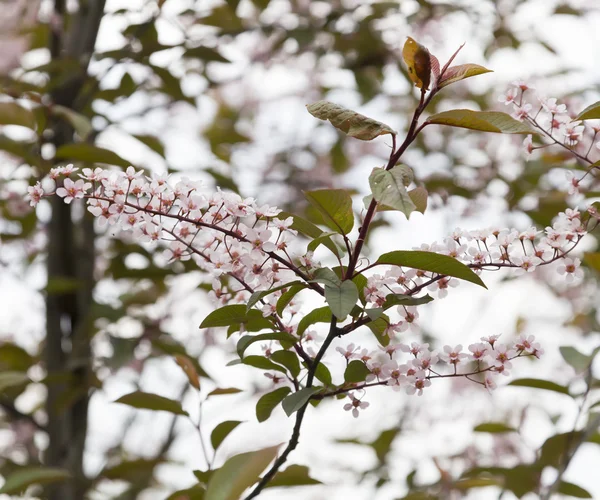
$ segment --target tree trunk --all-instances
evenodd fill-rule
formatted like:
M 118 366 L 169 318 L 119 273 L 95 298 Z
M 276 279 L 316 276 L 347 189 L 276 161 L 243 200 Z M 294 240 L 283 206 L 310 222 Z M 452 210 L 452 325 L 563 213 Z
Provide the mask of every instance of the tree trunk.
M 91 389 L 91 354 L 90 345 L 93 322 L 91 311 L 94 282 L 94 241 L 93 218 L 87 213 L 79 220 L 74 220 L 70 205 L 55 197 L 52 201 L 52 217 L 48 227 L 48 249 L 47 266 L 48 284 L 59 284 L 57 293 L 49 292 L 46 299 L 46 322 L 47 326 L 44 356 L 48 377 L 47 413 L 49 442 L 44 461 L 46 465 L 65 468 L 72 474 L 72 480 L 47 487 L 48 500 L 83 500 L 87 486 L 87 481 L 83 471 L 83 459 L 87 429 L 88 406 Z M 71 15 L 67 14 L 64 0 L 55 0 L 55 13 L 63 27 L 53 31 L 50 48 L 53 61 L 76 61 L 81 64 L 79 72 L 64 74 L 63 83 L 51 92 L 52 102 L 73 109 L 75 105 L 82 108 L 88 103 L 77 102 L 77 98 L 88 78 L 88 62 L 94 50 L 99 26 L 104 12 L 105 0 L 80 0 L 78 13 Z M 74 141 L 73 128 L 63 121 L 54 121 L 51 126 L 53 134 L 52 141 L 56 148 Z

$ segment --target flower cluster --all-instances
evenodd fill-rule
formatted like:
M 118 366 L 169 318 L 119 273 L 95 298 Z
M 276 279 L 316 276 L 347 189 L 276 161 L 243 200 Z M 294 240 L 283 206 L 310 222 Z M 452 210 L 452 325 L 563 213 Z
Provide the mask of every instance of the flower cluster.
M 571 195 L 579 193 L 582 188 L 582 182 L 594 169 L 595 158 L 591 157 L 593 151 L 600 151 L 600 141 L 597 141 L 600 126 L 591 126 L 581 120 L 573 119 L 564 103 L 558 103 L 556 98 L 549 98 L 536 94 L 534 86 L 521 80 L 514 82 L 504 95 L 500 96 L 498 100 L 513 109 L 513 117 L 530 125 L 539 132 L 539 136 L 543 143 L 539 145 L 534 145 L 533 136 L 528 134 L 523 144 L 528 157 L 536 150 L 555 145 L 561 146 L 570 152 L 576 160 L 586 166 L 588 170 L 582 177 L 578 178 L 569 170 L 566 175 L 569 182 L 568 193 Z M 587 135 L 589 142 L 585 140 Z M 530 98 L 531 102 L 526 101 Z
M 431 380 L 438 378 L 464 377 L 491 390 L 497 387 L 496 380 L 499 375 L 508 376 L 514 359 L 523 356 L 534 356 L 538 358 L 543 354 L 543 350 L 533 335 L 521 335 L 518 340 L 511 344 L 498 343 L 498 336 L 482 337 L 480 342 L 468 345 L 468 352 L 464 352 L 462 345 L 444 347 L 442 352 L 429 350 L 429 344 L 390 344 L 376 351 L 366 354 L 353 344 L 348 345 L 346 349 L 338 347 L 338 352 L 343 355 L 347 362 L 358 360 L 364 363 L 370 373 L 363 384 L 356 384 L 343 390 L 349 394 L 351 401 L 343 407 L 347 411 L 352 410 L 353 415 L 357 418 L 359 410 L 367 407 L 368 403 L 360 399 L 352 392 L 379 385 L 391 386 L 394 391 L 404 390 L 409 395 L 422 395 L 424 390 L 431 385 Z M 442 373 L 450 368 L 450 373 Z
M 292 255 L 291 244 L 296 233 L 293 217 L 280 217 L 280 209 L 268 206 L 259 206 L 254 199 L 220 191 L 206 194 L 198 183 L 185 178 L 172 182 L 167 176 L 155 175 L 148 177 L 130 166 L 125 172 L 99 169 L 77 169 L 71 165 L 52 169 L 48 178 L 29 188 L 29 201 L 34 206 L 47 196 L 56 195 L 68 203 L 85 198 L 90 213 L 102 224 L 130 235 L 137 241 L 146 244 L 161 242 L 169 260 L 194 260 L 199 267 L 213 275 L 212 297 L 219 304 L 248 303 L 255 292 L 267 292 L 252 303 L 292 345 L 284 345 L 275 339 L 264 348 L 264 356 L 269 359 L 281 348 L 294 350 L 303 361 L 306 370 L 310 370 L 316 357 L 322 358 L 323 343 L 314 331 L 301 326 L 300 306 L 293 296 L 286 299 L 282 310 L 279 304 L 291 283 L 301 281 L 305 287 L 325 296 L 325 290 L 312 279 L 320 266 L 311 252 L 298 256 Z M 383 348 L 384 358 L 366 348 L 361 349 L 351 344 L 345 349 L 337 348 L 347 361 L 360 360 L 370 372 L 363 386 L 346 385 L 322 396 L 342 394 L 374 385 L 387 385 L 419 396 L 434 378 L 461 376 L 477 381 L 489 389 L 495 387 L 494 378 L 500 374 L 507 375 L 513 359 L 525 355 L 539 356 L 543 351 L 531 336 L 511 345 L 498 344 L 495 337 L 490 337 L 462 352 L 462 346 L 446 346 L 442 352 L 430 351 L 428 345 L 391 343 Z M 578 210 L 565 210 L 543 231 L 493 228 L 475 231 L 456 230 L 440 243 L 425 245 L 416 249 L 450 256 L 465 264 L 478 274 L 487 269 L 511 268 L 518 273 L 530 273 L 538 267 L 554 263 L 566 282 L 580 280 L 580 260 L 569 255 L 587 231 Z M 417 331 L 419 315 L 415 302 L 420 303 L 417 295 L 426 289 L 441 299 L 460 282 L 455 278 L 427 271 L 392 266 L 379 275 L 372 269 L 383 264 L 373 263 L 355 272 L 366 277 L 363 307 L 340 331 L 345 336 L 371 320 L 372 309 L 396 307 L 398 318 L 377 315 L 386 321 L 385 333 L 392 341 L 400 332 Z M 292 383 L 297 391 L 301 389 L 301 376 L 266 374 L 275 385 Z M 369 405 L 352 393 L 345 408 L 355 415 Z M 450 366 L 454 372 L 445 376 L 436 370 L 440 362 Z M 412 358 L 401 363 L 398 352 L 406 353 Z M 402 299 L 388 307 L 389 295 Z
M 478 273 L 488 269 L 511 268 L 516 275 L 530 273 L 540 266 L 554 264 L 558 273 L 565 276 L 565 282 L 578 282 L 584 273 L 580 268 L 580 259 L 567 257 L 587 231 L 577 210 L 568 209 L 563 213 L 559 214 L 552 225 L 539 232 L 534 226 L 525 231 L 510 229 L 490 228 L 485 230 L 467 231 L 457 229 L 440 243 L 436 242 L 430 245 L 424 245 L 417 249 L 451 256 L 462 262 Z M 365 297 L 368 303 L 375 307 L 383 307 L 389 294 L 400 294 L 413 296 L 424 288 L 441 298 L 447 297 L 449 289 L 459 285 L 459 280 L 438 274 L 420 270 L 394 267 L 382 274 L 374 274 L 369 277 L 365 291 Z M 418 315 L 415 307 L 399 305 L 398 310 L 401 320 L 396 323 L 390 323 L 386 331 L 389 336 L 415 328 Z

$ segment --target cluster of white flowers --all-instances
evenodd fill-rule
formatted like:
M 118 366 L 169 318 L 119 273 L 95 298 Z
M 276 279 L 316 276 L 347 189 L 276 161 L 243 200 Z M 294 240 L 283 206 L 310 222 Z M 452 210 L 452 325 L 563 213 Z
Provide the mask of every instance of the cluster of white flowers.
M 538 358 L 545 352 L 532 335 L 521 335 L 517 341 L 511 344 L 498 343 L 498 336 L 481 337 L 481 342 L 468 345 L 468 352 L 464 352 L 462 345 L 453 346 L 445 345 L 442 352 L 432 351 L 427 343 L 421 344 L 414 342 L 410 344 L 390 344 L 386 347 L 380 346 L 379 350 L 371 352 L 351 344 L 344 349 L 338 346 L 337 350 L 347 361 L 358 360 L 364 363 L 370 373 L 366 378 L 366 382 L 347 389 L 351 402 L 344 406 L 344 410 L 351 411 L 356 418 L 359 411 L 369 404 L 356 396 L 356 390 L 377 385 L 391 386 L 396 391 L 403 390 L 410 395 L 422 395 L 424 389 L 431 385 L 431 380 L 436 378 L 465 377 L 492 390 L 496 388 L 496 378 L 500 375 L 508 376 L 514 359 L 523 356 L 534 356 Z M 443 373 L 444 368 L 451 367 L 451 373 Z
M 71 165 L 52 169 L 49 176 L 52 187 L 45 190 L 40 182 L 29 188 L 29 202 L 35 206 L 45 196 L 58 195 L 67 203 L 83 198 L 87 200 L 88 209 L 100 223 L 130 234 L 139 242 L 150 243 L 161 241 L 170 260 L 194 259 L 198 266 L 214 276 L 211 296 L 220 304 L 247 303 L 252 293 L 281 288 L 256 303 L 264 316 L 273 318 L 279 328 L 298 339 L 294 349 L 308 364 L 317 355 L 319 340 L 315 332 L 307 330 L 298 336 L 299 306 L 293 299 L 287 301 L 283 314 L 278 314 L 277 305 L 289 282 L 300 280 L 322 294 L 323 290 L 310 279 L 319 265 L 310 252 L 298 257 L 290 255 L 291 238 L 296 235 L 292 217 L 280 218 L 280 209 L 268 206 L 259 206 L 254 199 L 218 190 L 211 194 L 202 193 L 200 183 L 184 178 L 172 184 L 167 176 L 155 175 L 147 177 L 130 166 L 125 172 L 99 169 L 77 169 Z M 566 276 L 565 281 L 575 281 L 581 278 L 580 260 L 568 256 L 586 232 L 578 210 L 568 210 L 558 215 L 552 226 L 542 231 L 533 228 L 520 232 L 515 229 L 492 229 L 473 231 L 456 230 L 442 242 L 423 246 L 417 249 L 452 256 L 478 273 L 485 269 L 513 268 L 518 273 L 528 273 L 540 266 L 555 263 L 559 273 Z M 472 376 L 483 372 L 483 385 L 493 389 L 495 375 L 508 373 L 511 360 L 522 355 L 540 356 L 542 349 L 530 337 L 512 346 L 500 345 L 493 336 L 480 344 L 469 345 L 470 354 L 462 353 L 462 346 L 446 346 L 442 352 L 429 351 L 427 344 L 407 346 L 392 343 L 383 349 L 389 358 L 383 361 L 367 349 L 360 349 L 351 344 L 342 353 L 347 361 L 360 359 L 370 371 L 366 385 L 388 385 L 421 395 L 432 379 L 444 376 Z M 390 294 L 413 296 L 426 289 L 443 299 L 450 288 L 459 285 L 458 279 L 430 272 L 393 266 L 383 273 L 369 275 L 363 292 L 368 307 L 383 307 Z M 399 320 L 390 320 L 384 332 L 391 339 L 408 330 L 418 331 L 419 314 L 415 305 L 399 305 Z M 346 408 L 356 414 L 368 405 L 353 394 Z M 453 366 L 454 374 L 442 376 L 433 369 L 440 361 Z M 456 368 L 467 360 L 476 362 L 475 371 L 459 373 Z M 299 382 L 276 374 L 268 374 L 274 384 Z M 413 359 L 401 365 L 396 358 L 397 351 L 412 353 Z M 266 357 L 281 346 L 275 341 L 264 348 Z M 371 273 L 376 264 L 356 272 Z M 230 280 L 221 280 L 222 275 L 230 276 Z M 68 177 L 78 175 L 78 181 Z
M 583 275 L 578 258 L 567 257 L 587 231 L 581 220 L 581 214 L 578 210 L 568 209 L 563 213 L 558 214 L 552 226 L 546 227 L 544 231 L 539 231 L 534 227 L 522 232 L 515 229 L 490 228 L 485 230 L 467 231 L 457 229 L 441 243 L 435 242 L 430 245 L 422 245 L 418 250 L 428 251 L 451 256 L 472 268 L 477 274 L 486 269 L 513 268 L 516 274 L 532 273 L 539 266 L 556 263 L 557 272 L 565 276 L 566 282 L 577 282 Z M 425 271 L 393 267 L 382 275 L 377 273 L 369 277 L 365 293 L 365 300 L 376 307 L 381 307 L 390 293 L 413 295 L 424 288 L 436 294 L 438 298 L 446 298 L 449 288 L 459 286 L 459 280 Z M 394 333 L 407 331 L 419 315 L 413 307 L 399 306 L 398 311 L 405 319 L 402 323 L 389 326 Z
M 531 155 L 534 150 L 554 145 L 562 146 L 568 150 L 578 159 L 592 168 L 595 160 L 590 157 L 595 141 L 595 149 L 600 151 L 600 141 L 597 140 L 600 129 L 599 125 L 590 125 L 580 120 L 573 119 L 564 103 L 558 104 L 556 98 L 549 98 L 536 94 L 534 86 L 521 80 L 513 82 L 504 95 L 499 96 L 498 100 L 513 109 L 513 117 L 530 125 L 540 131 L 540 137 L 545 143 L 534 147 L 532 135 L 528 135 L 523 143 L 527 156 Z M 586 173 L 580 178 L 576 178 L 572 171 L 567 171 L 567 178 L 569 182 L 568 193 L 572 195 L 580 192 L 581 182 L 590 172 Z M 589 131 L 589 144 L 585 145 L 584 136 Z M 526 96 L 537 103 L 537 107 L 526 101 Z

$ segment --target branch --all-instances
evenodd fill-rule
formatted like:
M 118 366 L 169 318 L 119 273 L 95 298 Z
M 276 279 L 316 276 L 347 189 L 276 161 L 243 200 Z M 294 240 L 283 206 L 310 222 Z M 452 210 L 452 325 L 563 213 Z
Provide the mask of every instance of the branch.
M 296 419 L 291 438 L 282 454 L 278 458 L 266 474 L 261 479 L 251 493 L 247 496 L 245 500 L 250 500 L 257 497 L 286 461 L 290 453 L 295 449 L 298 444 L 301 426 L 305 413 L 310 401 L 310 398 L 298 411 L 296 415 Z M 328 335 L 312 363 L 313 363 L 308 372 L 306 388 L 312 387 L 316 370 L 320 361 L 329 347 L 334 338 L 338 336 L 340 332 L 336 325 L 337 319 L 332 316 Z

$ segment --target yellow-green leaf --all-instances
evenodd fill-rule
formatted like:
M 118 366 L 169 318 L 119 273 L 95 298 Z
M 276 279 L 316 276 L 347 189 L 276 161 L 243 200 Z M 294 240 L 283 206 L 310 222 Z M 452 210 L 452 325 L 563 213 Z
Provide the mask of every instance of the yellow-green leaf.
M 404 45 L 402 53 L 403 58 L 408 70 L 409 77 L 417 87 L 426 90 L 428 90 L 431 76 L 431 57 L 427 48 L 417 42 L 413 38 L 408 37 Z
M 452 83 L 463 80 L 467 78 L 490 72 L 493 71 L 476 64 L 464 64 L 451 67 L 447 69 L 442 78 L 438 84 L 438 88 L 442 88 Z
M 592 104 L 583 110 L 575 119 L 576 120 L 600 119 L 600 101 L 599 101 Z
M 276 456 L 280 446 L 275 446 L 252 452 L 239 454 L 229 458 L 221 468 L 214 472 L 208 484 L 205 497 L 205 500 L 238 500 L 246 489 L 258 481 L 259 477 L 262 472 Z
M 182 407 L 180 402 L 155 394 L 138 391 L 135 392 L 125 395 L 114 402 L 117 403 L 121 403 L 135 408 L 159 411 L 164 411 L 178 415 L 189 415 Z
M 478 285 L 486 288 L 481 278 L 468 267 L 454 258 L 449 256 L 425 251 L 393 251 L 380 256 L 376 263 L 402 266 L 427 271 L 443 275 L 455 277 Z
M 35 130 L 36 126 L 36 122 L 35 117 L 31 110 L 28 109 L 21 106 L 15 102 L 0 102 L 0 125 L 17 125 L 29 128 Z
M 525 123 L 516 120 L 506 113 L 490 111 L 483 112 L 464 109 L 455 109 L 433 115 L 428 118 L 425 123 L 445 125 L 474 130 L 487 132 L 517 134 L 537 134 L 538 132 Z
M 70 124 L 84 142 L 93 130 L 92 124 L 88 118 L 81 114 L 69 108 L 59 105 L 54 105 L 51 109 L 53 114 L 69 122 Z
M 306 106 L 310 114 L 322 120 L 328 120 L 337 128 L 352 137 L 362 140 L 369 141 L 381 135 L 389 134 L 394 135 L 397 133 L 387 125 L 331 102 L 322 100 Z
M 29 486 L 37 484 L 44 484 L 66 480 L 70 477 L 70 473 L 66 470 L 57 468 L 43 467 L 27 467 L 20 468 L 5 478 L 5 483 L 0 489 L 0 493 L 12 495 L 13 494 L 18 494 L 25 490 Z
M 427 190 L 423 187 L 420 186 L 412 190 L 408 191 L 409 196 L 416 208 L 416 211 L 420 212 L 424 214 L 427 207 L 428 198 L 428 194 Z
M 132 163 L 124 159 L 114 152 L 103 148 L 84 143 L 74 143 L 65 145 L 58 148 L 55 155 L 55 159 L 60 159 L 85 162 L 86 163 L 100 163 L 119 166 L 126 168 Z
M 195 389 L 200 390 L 200 382 L 198 374 L 193 363 L 190 358 L 184 355 L 175 355 L 175 360 L 182 370 L 188 379 L 189 382 Z

